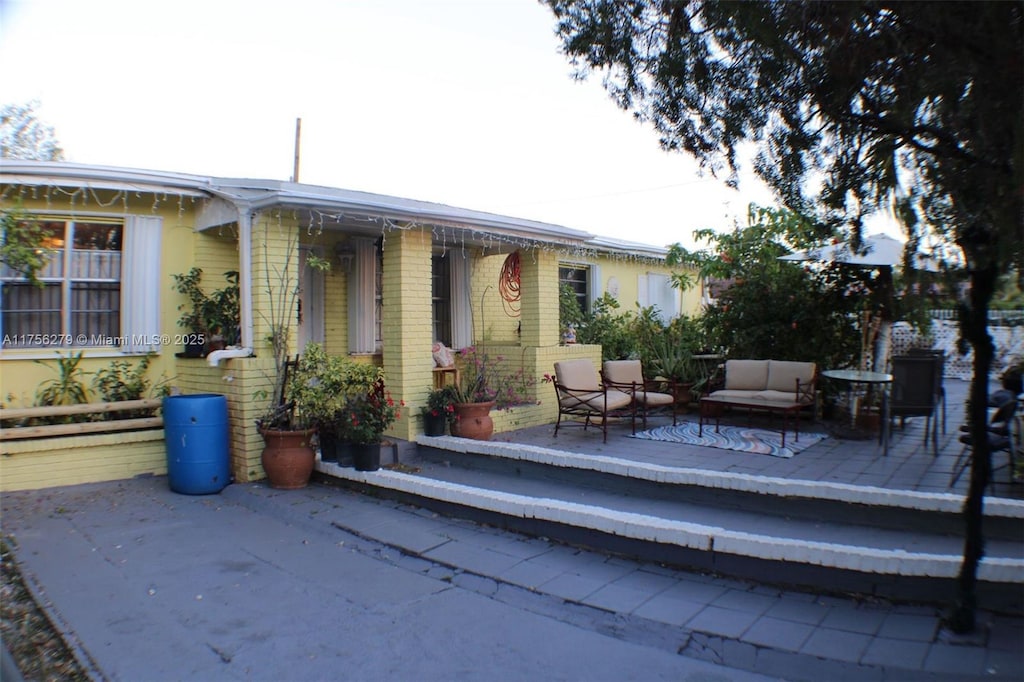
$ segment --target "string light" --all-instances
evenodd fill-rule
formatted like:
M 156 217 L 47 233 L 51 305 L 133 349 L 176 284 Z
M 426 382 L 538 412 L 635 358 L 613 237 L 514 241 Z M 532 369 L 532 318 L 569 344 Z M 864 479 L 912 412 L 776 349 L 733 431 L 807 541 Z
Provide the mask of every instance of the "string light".
M 467 247 L 475 243 L 482 254 L 492 251 L 520 250 L 531 254 L 533 263 L 537 262 L 537 252 L 552 253 L 564 259 L 587 260 L 602 259 L 656 265 L 665 263 L 662 257 L 619 250 L 604 250 L 585 244 L 518 236 L 446 220 L 395 219 L 389 216 L 346 213 L 315 208 L 285 210 L 278 208 L 270 213 L 276 221 L 280 230 L 285 231 L 285 214 L 297 225 L 305 218 L 307 236 L 321 236 L 330 226 L 342 230 L 345 223 L 359 223 L 377 226 L 385 243 L 388 232 L 420 229 L 429 231 L 434 242 L 439 242 L 444 256 L 453 247 L 458 247 L 467 256 Z M 144 190 L 108 190 L 113 193 L 106 200 L 93 187 L 81 187 L 70 190 L 57 185 L 27 185 L 5 184 L 0 192 L 0 199 L 9 200 L 14 198 L 38 200 L 42 198 L 50 210 L 57 203 L 62 204 L 61 209 L 73 212 L 92 206 L 108 208 L 120 203 L 124 211 L 128 213 L 132 199 L 144 200 Z M 185 194 L 177 194 L 177 211 L 179 218 L 183 218 L 187 210 L 195 207 L 197 197 Z M 160 193 L 154 192 L 150 210 L 155 213 L 175 198 L 175 194 L 165 191 Z

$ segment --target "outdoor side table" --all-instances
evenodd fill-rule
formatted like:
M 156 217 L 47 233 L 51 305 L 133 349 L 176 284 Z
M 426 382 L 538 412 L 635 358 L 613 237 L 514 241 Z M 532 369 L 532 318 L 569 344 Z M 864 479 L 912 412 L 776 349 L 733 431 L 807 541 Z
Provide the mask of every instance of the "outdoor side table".
M 883 455 L 888 456 L 889 440 L 889 392 L 893 379 L 893 374 L 859 370 L 838 369 L 822 371 L 822 377 L 846 384 L 848 404 L 851 408 L 851 427 L 856 424 L 856 410 L 852 408 L 852 396 L 854 385 L 879 385 L 882 389 L 882 421 L 880 435 L 883 445 Z

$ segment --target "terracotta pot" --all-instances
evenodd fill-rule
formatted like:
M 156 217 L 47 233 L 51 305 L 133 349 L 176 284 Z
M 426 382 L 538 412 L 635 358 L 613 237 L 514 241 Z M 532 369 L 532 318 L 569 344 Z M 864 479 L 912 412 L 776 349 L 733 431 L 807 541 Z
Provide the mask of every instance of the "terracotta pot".
M 350 445 L 352 452 L 352 456 L 355 469 L 359 471 L 375 471 L 380 468 L 381 452 L 381 442 L 374 443 L 354 443 Z
M 261 462 L 271 487 L 279 489 L 297 489 L 305 487 L 308 483 L 314 467 L 316 453 L 312 445 L 312 439 L 315 429 L 299 430 L 285 430 L 261 429 L 260 432 L 266 444 L 261 457 Z
M 676 392 L 674 397 L 677 404 L 681 410 L 686 410 L 693 401 L 693 393 L 692 388 L 693 384 L 688 382 L 676 384 Z
M 862 411 L 857 416 L 856 423 L 858 428 L 859 428 L 872 433 L 879 431 L 881 422 L 881 415 L 875 411 Z
M 453 436 L 479 440 L 490 440 L 494 427 L 493 421 L 489 414 L 494 405 L 494 401 L 476 403 L 455 403 L 453 407 L 457 418 L 451 426 L 451 432 Z

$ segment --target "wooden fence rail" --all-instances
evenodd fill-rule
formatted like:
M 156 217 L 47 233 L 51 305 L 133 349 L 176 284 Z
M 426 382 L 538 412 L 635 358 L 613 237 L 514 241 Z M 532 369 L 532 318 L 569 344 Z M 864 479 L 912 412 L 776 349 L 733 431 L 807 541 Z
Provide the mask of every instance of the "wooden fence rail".
M 0 441 L 68 435 L 75 435 L 144 429 L 159 428 L 163 426 L 163 417 L 149 417 L 63 424 L 6 427 L 0 428 Z M 0 409 L 0 423 L 32 418 L 66 416 L 84 414 L 103 414 L 126 411 L 158 409 L 162 406 L 162 400 L 158 398 L 126 401 L 93 403 L 73 405 Z

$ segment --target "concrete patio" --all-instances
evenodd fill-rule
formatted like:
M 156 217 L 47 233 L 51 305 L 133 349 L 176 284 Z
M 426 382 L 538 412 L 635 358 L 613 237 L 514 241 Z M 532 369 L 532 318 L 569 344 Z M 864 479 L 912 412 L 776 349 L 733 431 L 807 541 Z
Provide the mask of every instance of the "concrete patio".
M 849 439 L 830 437 L 790 458 L 758 457 L 727 450 L 681 444 L 632 439 L 628 422 L 610 426 L 608 443 L 602 443 L 599 429 L 562 428 L 555 438 L 552 426 L 534 427 L 496 435 L 492 440 L 539 446 L 579 453 L 606 455 L 659 465 L 802 480 L 830 482 L 924 492 L 965 494 L 969 477 L 966 471 L 953 488 L 949 485 L 956 461 L 964 448 L 958 439 L 964 419 L 969 382 L 948 378 L 944 383 L 946 394 L 946 429 L 939 434 L 938 456 L 933 456 L 931 446 L 924 443 L 924 418 L 909 418 L 903 428 L 897 419 L 892 429 L 888 456 L 875 438 Z M 1008 484 L 1008 470 L 1004 467 L 995 473 L 989 496 L 1024 499 L 1024 483 Z M 744 413 L 723 416 L 722 423 L 747 425 L 748 420 Z M 803 420 L 801 431 L 828 430 L 826 425 Z M 756 414 L 751 423 L 754 427 L 769 428 L 770 421 Z M 993 456 L 993 467 L 1006 464 L 1006 452 Z M 651 420 L 649 427 L 671 423 L 660 417 Z M 697 415 L 692 413 L 679 417 L 696 421 Z M 777 418 L 770 428 L 778 428 Z

